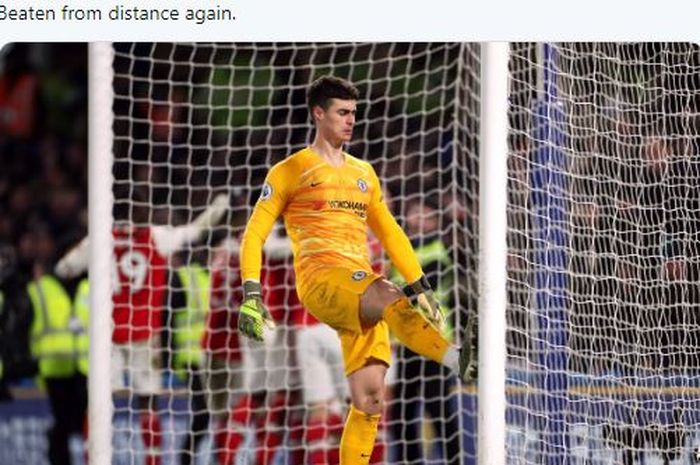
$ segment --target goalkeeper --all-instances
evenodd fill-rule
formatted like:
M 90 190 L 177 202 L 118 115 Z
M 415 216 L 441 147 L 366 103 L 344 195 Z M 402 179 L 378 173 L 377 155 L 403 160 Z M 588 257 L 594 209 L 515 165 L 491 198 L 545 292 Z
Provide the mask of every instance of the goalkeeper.
M 314 142 L 271 168 L 263 185 L 260 197 L 247 224 L 241 245 L 241 273 L 244 291 L 238 326 L 241 333 L 254 339 L 262 340 L 264 326 L 273 324 L 268 311 L 262 303 L 260 279 L 262 247 L 277 218 L 282 215 L 292 243 L 297 290 L 302 303 L 316 318 L 334 328 L 339 335 L 343 352 L 345 373 L 350 384 L 351 404 L 340 443 L 340 465 L 367 464 L 372 453 L 380 414 L 383 410 L 386 371 L 390 361 L 390 330 L 402 344 L 415 352 L 455 370 L 464 380 L 470 376 L 475 366 L 473 345 L 465 343 L 460 350 L 442 336 L 443 317 L 408 239 L 394 219 L 383 200 L 380 182 L 371 165 L 343 152 L 343 145 L 351 139 L 356 116 L 358 91 L 352 84 L 339 78 L 324 76 L 313 82 L 307 90 L 307 102 L 316 130 Z M 402 291 L 382 276 L 372 272 L 367 247 L 367 225 L 376 234 L 397 269 L 409 285 L 405 288 L 418 304 L 415 308 Z

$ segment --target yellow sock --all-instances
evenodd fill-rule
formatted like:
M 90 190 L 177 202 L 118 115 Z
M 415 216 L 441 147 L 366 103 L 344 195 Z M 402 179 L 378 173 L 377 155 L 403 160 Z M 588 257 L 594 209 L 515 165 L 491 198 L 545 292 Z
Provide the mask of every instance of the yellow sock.
M 420 311 L 412 307 L 407 298 L 401 298 L 387 307 L 384 312 L 384 319 L 387 323 L 391 332 L 398 338 L 401 343 L 413 351 L 438 363 L 442 363 L 444 356 L 451 344 L 425 317 Z
M 363 412 L 357 409 L 351 404 L 350 409 L 344 427 L 340 443 L 340 465 L 368 465 L 374 446 L 380 415 L 371 415 Z

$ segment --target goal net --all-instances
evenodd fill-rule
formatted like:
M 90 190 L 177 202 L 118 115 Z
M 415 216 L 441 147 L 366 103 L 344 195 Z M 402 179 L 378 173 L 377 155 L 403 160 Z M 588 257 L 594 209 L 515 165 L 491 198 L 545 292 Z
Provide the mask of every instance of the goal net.
M 696 45 L 659 43 L 514 45 L 511 51 L 511 152 L 509 160 L 509 349 L 510 357 L 508 461 L 512 463 L 695 463 L 694 449 L 698 446 L 698 303 L 698 220 L 700 193 L 698 189 L 698 112 L 700 76 L 700 54 Z
M 179 228 L 196 220 L 223 193 L 229 206 L 223 219 L 168 255 L 163 265 L 169 274 L 158 340 L 148 346 L 159 367 L 156 408 L 142 399 L 147 396 L 132 385 L 116 393 L 113 426 L 114 463 L 251 463 L 324 464 L 337 463 L 337 443 L 348 403 L 336 336 L 322 338 L 295 298 L 289 249 L 279 231 L 266 243 L 263 278 L 264 293 L 279 326 L 266 349 L 237 338 L 234 315 L 241 296 L 237 265 L 237 241 L 259 195 L 269 167 L 310 143 L 313 136 L 304 91 L 312 80 L 327 73 L 351 80 L 359 89 L 357 124 L 347 152 L 370 162 L 383 182 L 389 206 L 421 252 L 428 275 L 450 317 L 450 336 L 458 340 L 469 312 L 476 312 L 475 265 L 479 67 L 478 45 L 390 43 L 356 44 L 162 44 L 114 44 L 114 179 L 115 223 Z M 394 352 L 395 367 L 388 376 L 389 399 L 371 463 L 417 460 L 421 463 L 459 463 L 474 456 L 475 418 L 472 388 L 466 398 L 453 375 L 399 348 Z M 368 244 L 376 268 L 394 279 L 397 275 L 372 239 Z M 209 289 L 201 289 L 194 277 L 182 279 L 182 272 L 191 272 L 196 263 L 210 274 Z M 194 330 L 205 332 L 203 349 L 196 348 Z M 135 355 L 124 360 L 127 369 L 139 370 Z M 140 278 L 132 269 L 119 269 L 119 277 Z M 309 375 L 307 357 L 317 365 Z M 206 295 L 209 314 L 203 316 Z
M 296 303 L 288 252 L 281 232 L 266 246 L 264 287 L 280 327 L 267 350 L 236 338 L 234 312 L 240 297 L 235 244 L 259 195 L 267 168 L 312 141 L 304 89 L 317 76 L 330 73 L 353 81 L 360 90 L 357 124 L 348 152 L 371 163 L 382 180 L 393 213 L 430 262 L 426 269 L 448 313 L 455 341 L 459 342 L 468 317 L 477 311 L 480 63 L 479 45 L 454 43 L 293 44 L 114 44 L 114 176 L 115 222 L 181 227 L 197 220 L 224 194 L 229 205 L 223 218 L 171 252 L 161 266 L 168 272 L 158 338 L 147 349 L 159 365 L 155 408 L 134 386 L 116 392 L 113 428 L 114 463 L 177 463 L 184 457 L 194 463 L 336 463 L 339 425 L 347 405 L 342 383 L 330 376 L 304 381 L 304 359 L 317 350 L 308 336 L 314 325 Z M 697 105 L 700 65 L 697 46 L 682 44 L 519 44 L 511 44 L 508 179 L 507 463 L 518 464 L 692 463 L 692 451 L 698 443 L 698 257 L 696 252 L 698 204 Z M 476 463 L 476 391 L 400 348 L 388 377 L 390 392 L 372 463 Z M 195 263 L 209 273 L 208 284 L 198 281 Z M 385 257 L 377 253 L 375 263 L 393 276 Z M 341 369 L 338 359 L 324 358 L 332 374 Z M 198 331 L 205 333 L 205 349 L 197 351 Z M 134 354 L 124 359 L 126 368 L 139 364 Z M 319 421 L 319 397 L 325 407 Z

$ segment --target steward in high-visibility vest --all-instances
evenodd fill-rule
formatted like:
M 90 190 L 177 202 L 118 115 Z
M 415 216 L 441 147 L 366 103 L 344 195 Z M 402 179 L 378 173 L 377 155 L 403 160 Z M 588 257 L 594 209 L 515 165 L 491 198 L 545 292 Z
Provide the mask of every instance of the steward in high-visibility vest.
M 178 268 L 176 272 L 184 295 L 184 308 L 174 308 L 174 341 L 175 345 L 174 366 L 176 373 L 180 374 L 189 367 L 202 367 L 204 354 L 200 343 L 206 327 L 206 317 L 209 307 L 210 278 L 208 272 L 200 264 L 192 263 L 192 264 Z
M 54 276 L 45 275 L 40 278 L 29 283 L 27 289 L 34 312 L 34 317 L 30 332 L 30 346 L 32 354 L 38 361 L 39 375 L 45 378 L 58 378 L 71 376 L 77 372 L 87 375 L 88 345 L 88 335 L 87 331 L 88 317 L 87 309 L 79 311 L 62 285 Z
M 88 331 L 88 309 L 83 297 L 80 306 L 73 302 L 68 293 L 58 279 L 50 275 L 44 275 L 26 285 L 33 310 L 34 316 L 30 330 L 30 346 L 32 355 L 38 360 L 39 382 L 46 390 L 54 422 L 47 432 L 49 445 L 48 450 L 48 457 L 50 465 L 61 465 L 70 464 L 72 460 L 69 446 L 71 435 L 85 433 L 85 418 L 87 407 Z M 86 281 L 81 284 L 81 293 L 87 295 L 87 285 Z
M 196 263 L 190 261 L 189 265 L 178 267 L 171 277 L 171 288 L 170 303 L 173 317 L 171 318 L 173 355 L 171 359 L 174 373 L 183 380 L 190 393 L 189 407 L 192 413 L 188 430 L 180 450 L 178 460 L 182 464 L 189 464 L 193 462 L 192 457 L 207 434 L 210 418 L 205 388 L 204 353 L 201 343 L 206 327 L 206 320 L 209 307 L 210 278 L 208 271 Z

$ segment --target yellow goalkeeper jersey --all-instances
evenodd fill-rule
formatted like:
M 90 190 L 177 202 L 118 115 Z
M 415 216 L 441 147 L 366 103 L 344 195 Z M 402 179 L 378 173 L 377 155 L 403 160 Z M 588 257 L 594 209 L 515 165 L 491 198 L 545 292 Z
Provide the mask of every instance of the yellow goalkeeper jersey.
M 346 153 L 344 164 L 338 168 L 332 166 L 309 147 L 295 153 L 271 168 L 263 185 L 260 197 L 247 224 L 241 244 L 241 279 L 259 281 L 260 277 L 262 246 L 277 218 L 282 215 L 292 244 L 297 285 L 302 290 L 311 276 L 322 271 L 323 267 L 344 267 L 354 271 L 371 271 L 367 240 L 367 226 L 371 227 L 396 267 L 409 283 L 421 278 L 422 270 L 409 241 L 384 202 L 380 181 L 371 165 Z

